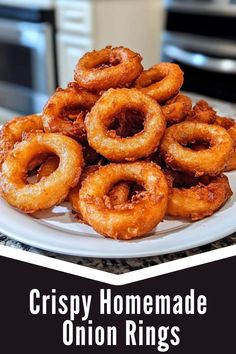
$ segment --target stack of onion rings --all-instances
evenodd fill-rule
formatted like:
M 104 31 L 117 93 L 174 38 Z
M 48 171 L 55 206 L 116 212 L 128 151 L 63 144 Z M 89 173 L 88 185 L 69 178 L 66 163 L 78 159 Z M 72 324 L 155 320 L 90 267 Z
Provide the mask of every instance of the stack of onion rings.
M 127 240 L 147 235 L 161 222 L 166 215 L 176 218 L 187 218 L 193 221 L 209 216 L 225 204 L 232 194 L 227 177 L 221 174 L 222 171 L 236 169 L 236 124 L 234 120 L 218 116 L 215 110 L 205 101 L 201 100 L 192 108 L 191 99 L 180 92 L 184 76 L 179 66 L 171 63 L 160 63 L 145 71 L 141 64 L 141 56 L 127 48 L 121 47 L 107 47 L 101 50 L 87 53 L 77 62 L 74 80 L 65 89 L 59 88 L 50 98 L 45 106 L 41 116 L 35 115 L 15 119 L 4 125 L 0 132 L 0 186 L 2 197 L 11 205 L 26 213 L 30 213 L 53 207 L 64 201 L 68 202 L 76 220 L 87 224 L 104 236 L 116 239 Z

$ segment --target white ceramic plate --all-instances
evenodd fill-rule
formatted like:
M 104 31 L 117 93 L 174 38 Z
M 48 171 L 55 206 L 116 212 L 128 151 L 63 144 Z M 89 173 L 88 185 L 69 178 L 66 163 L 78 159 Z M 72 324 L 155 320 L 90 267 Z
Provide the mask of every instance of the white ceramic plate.
M 0 231 L 12 238 L 32 246 L 55 252 L 72 255 L 88 257 L 109 258 L 126 258 L 141 257 L 164 254 L 188 249 L 209 243 L 222 238 L 236 230 L 236 172 L 232 172 L 228 174 L 231 186 L 234 192 L 233 196 L 222 209 L 210 217 L 194 223 L 189 223 L 182 221 L 166 220 L 149 237 L 131 241 L 117 241 L 105 238 L 97 234 L 89 227 L 75 222 L 68 211 L 67 205 L 55 208 L 51 212 L 38 214 L 34 217 L 23 214 L 8 205 L 4 200 L 0 199 Z M 37 219 L 40 215 L 41 219 Z

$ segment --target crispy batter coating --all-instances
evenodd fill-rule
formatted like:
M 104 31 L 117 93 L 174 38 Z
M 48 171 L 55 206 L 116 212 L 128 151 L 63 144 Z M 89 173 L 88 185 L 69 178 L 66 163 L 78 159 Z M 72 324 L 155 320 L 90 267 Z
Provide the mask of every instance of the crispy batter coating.
M 175 217 L 189 218 L 193 221 L 199 220 L 211 215 L 225 204 L 232 194 L 228 179 L 225 175 L 221 175 L 214 177 L 205 176 L 201 178 L 192 177 L 185 174 L 171 171 L 166 171 L 166 175 L 170 189 L 169 190 L 169 198 L 167 210 L 167 215 Z
M 216 116 L 216 118 L 214 122 L 216 124 L 226 129 L 226 130 L 230 129 L 230 128 L 235 126 L 235 124 L 236 124 L 234 119 L 226 117 Z
M 169 63 L 161 63 L 155 65 L 149 69 L 143 72 L 135 82 L 135 87 L 140 90 L 144 93 L 150 96 L 160 103 L 163 103 L 178 93 L 183 84 L 183 79 L 184 75 L 180 68 L 177 64 Z
M 89 145 L 95 149 L 99 153 L 111 161 L 133 161 L 148 156 L 157 149 L 164 132 L 166 123 L 160 106 L 151 98 L 136 89 L 110 89 L 102 96 L 87 116 L 85 122 Z M 142 112 L 144 115 L 144 127 L 142 131 L 131 137 L 123 138 L 117 135 L 115 130 L 108 130 L 115 116 L 123 110 L 127 109 Z
M 164 105 L 162 106 L 162 110 L 167 122 L 168 126 L 178 123 L 183 121 L 190 112 L 192 107 L 192 101 L 188 96 L 181 94 L 177 94 L 177 95 L 170 99 L 166 101 Z
M 186 120 L 194 121 L 211 124 L 214 124 L 216 119 L 216 112 L 205 100 L 201 100 L 197 102 L 192 111 L 190 111 Z
M 215 176 L 223 171 L 228 160 L 233 152 L 233 142 L 229 135 L 224 128 L 215 125 L 211 125 L 203 123 L 189 122 L 180 123 L 167 128 L 163 139 L 160 148 L 161 153 L 165 159 L 166 163 L 174 169 L 186 172 L 196 176 L 207 175 Z M 189 148 L 186 146 L 197 142 L 201 142 L 208 143 L 210 146 L 204 150 L 198 151 Z
M 0 179 L 3 197 L 8 203 L 26 213 L 32 213 L 36 211 L 49 208 L 59 203 L 65 199 L 70 189 L 76 185 L 80 176 L 83 163 L 82 147 L 75 141 L 68 137 L 57 134 L 31 134 L 28 138 L 17 145 L 13 151 L 9 153 L 2 166 L 1 179 Z M 41 153 L 55 154 L 59 157 L 60 161 L 59 167 L 51 174 L 47 177 L 34 184 L 28 184 L 27 179 L 28 166 L 33 157 Z
M 47 103 L 44 108 L 42 118 L 45 131 L 49 133 L 56 133 L 58 132 L 62 134 L 73 138 L 79 141 L 85 140 L 86 136 L 86 132 L 84 122 L 85 117 L 87 113 L 92 107 L 97 102 L 98 96 L 87 91 L 83 89 L 78 88 L 78 85 L 72 84 L 64 90 L 60 88 L 52 95 Z
M 121 47 L 111 48 L 113 47 L 106 47 L 104 49 L 87 53 L 78 61 L 75 71 L 75 81 L 77 81 L 80 86 L 92 91 L 106 90 L 110 88 L 125 87 L 132 82 L 139 76 L 143 69 L 141 62 L 142 59 L 140 55 L 127 48 Z
M 79 195 L 79 208 L 85 221 L 89 223 L 96 231 L 105 236 L 117 239 L 130 239 L 142 236 L 151 231 L 164 217 L 166 210 L 168 198 L 168 189 L 167 182 L 164 175 L 158 166 L 152 163 L 144 162 L 133 162 L 135 163 L 112 164 L 98 168 L 99 170 L 88 176 L 83 183 Z M 130 202 L 122 204 L 119 208 L 107 206 L 105 202 L 106 197 L 113 186 L 121 181 L 135 181 L 145 189 L 144 192 L 135 195 Z

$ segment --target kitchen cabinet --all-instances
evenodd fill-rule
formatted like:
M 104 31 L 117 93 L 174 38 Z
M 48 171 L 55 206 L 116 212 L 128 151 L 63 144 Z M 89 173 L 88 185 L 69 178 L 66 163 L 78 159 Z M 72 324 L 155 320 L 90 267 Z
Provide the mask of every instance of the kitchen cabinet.
M 78 37 L 77 35 L 73 35 L 66 33 L 61 32 L 56 35 L 57 47 L 58 68 L 59 82 L 59 86 L 64 87 L 69 83 L 67 82 L 73 81 L 74 71 L 75 66 L 79 58 L 86 52 L 91 50 L 92 46 L 91 41 L 89 38 Z
M 161 0 L 62 0 L 58 0 L 56 7 L 56 17 L 57 33 L 56 37 L 58 60 L 58 64 L 59 82 L 60 86 L 64 86 L 69 82 L 73 80 L 73 71 L 76 63 L 81 56 L 86 52 L 94 49 L 98 50 L 108 45 L 117 46 L 124 45 L 140 53 L 146 59 L 142 62 L 146 68 L 156 63 L 160 60 L 160 51 L 161 33 L 163 26 L 163 4 Z

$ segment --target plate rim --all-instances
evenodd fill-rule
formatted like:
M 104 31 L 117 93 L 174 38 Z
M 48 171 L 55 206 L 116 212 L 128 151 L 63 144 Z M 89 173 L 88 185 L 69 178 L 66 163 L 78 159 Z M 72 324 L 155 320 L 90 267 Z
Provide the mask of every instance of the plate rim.
M 180 234 L 185 237 L 186 233 L 196 233 L 201 232 L 203 237 L 208 232 L 207 241 L 202 237 L 198 240 L 191 240 L 191 234 L 189 237 L 190 241 L 187 245 L 181 243 L 177 245 L 170 246 L 166 249 L 158 250 L 157 248 L 137 252 L 139 253 L 130 253 L 130 248 L 127 252 L 121 251 L 109 253 L 109 251 L 98 252 L 94 249 L 90 250 L 73 249 L 69 247 L 65 249 L 52 243 L 48 244 L 41 242 L 39 236 L 34 239 L 29 239 L 20 232 L 12 231 L 12 228 L 9 229 L 0 224 L 0 232 L 11 238 L 24 244 L 54 253 L 62 254 L 66 256 L 74 256 L 92 258 L 117 259 L 128 259 L 149 257 L 181 252 L 208 244 L 223 238 L 236 231 L 236 224 L 233 224 L 232 219 L 229 214 L 225 216 L 226 225 L 224 222 L 224 228 L 218 228 L 209 234 L 210 227 L 205 228 L 204 224 L 212 224 L 217 225 L 219 220 L 215 220 L 208 218 L 191 224 L 183 229 L 175 231 L 170 235 L 166 235 L 150 240 L 154 242 L 169 236 L 177 238 Z M 61 236 L 65 237 L 70 236 L 74 238 L 79 237 L 69 233 L 51 228 L 36 221 L 32 218 L 32 219 L 27 215 L 21 213 L 6 204 L 8 209 L 29 220 L 26 222 L 25 227 L 32 222 L 35 226 L 35 231 L 38 235 L 41 232 L 47 235 L 49 233 L 58 237 Z M 123 245 L 125 241 L 118 241 L 110 239 L 104 239 L 110 242 L 118 242 Z M 151 238 L 150 237 L 136 240 L 139 242 L 146 241 Z M 218 212 L 214 215 L 217 217 Z M 135 241 L 130 241 L 130 243 L 135 242 Z

